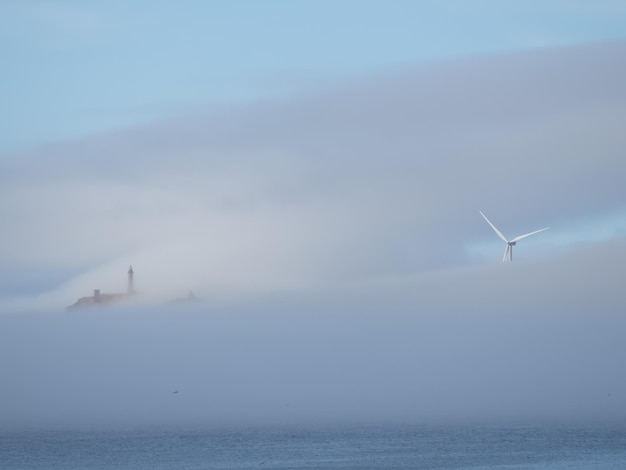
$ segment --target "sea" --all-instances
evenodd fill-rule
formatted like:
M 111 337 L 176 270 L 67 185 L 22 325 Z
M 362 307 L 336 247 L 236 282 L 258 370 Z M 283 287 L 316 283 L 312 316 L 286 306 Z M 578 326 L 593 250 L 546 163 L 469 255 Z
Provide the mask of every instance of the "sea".
M 161 428 L 124 430 L 40 430 L 0 431 L 0 468 L 4 470 L 62 470 L 131 469 L 135 470 L 182 469 L 439 469 L 626 469 L 626 425 L 613 425 L 469 426 L 361 425 L 357 426 L 251 427 L 200 429 Z

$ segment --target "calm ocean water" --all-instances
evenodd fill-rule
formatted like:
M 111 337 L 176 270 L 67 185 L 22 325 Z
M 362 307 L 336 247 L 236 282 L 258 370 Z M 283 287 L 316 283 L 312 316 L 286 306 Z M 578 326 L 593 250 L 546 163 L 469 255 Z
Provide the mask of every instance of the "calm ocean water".
M 331 428 L 257 428 L 210 430 L 72 431 L 40 431 L 0 432 L 0 467 L 4 470 L 39 469 L 53 470 L 94 469 L 304 469 L 620 469 L 626 468 L 626 426 L 573 427 L 569 426 L 513 427 L 379 427 Z

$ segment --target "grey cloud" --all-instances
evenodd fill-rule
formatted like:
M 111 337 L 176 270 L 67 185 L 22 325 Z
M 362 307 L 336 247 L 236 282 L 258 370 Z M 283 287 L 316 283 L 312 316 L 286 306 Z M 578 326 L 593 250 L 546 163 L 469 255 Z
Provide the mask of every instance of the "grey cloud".
M 462 311 L 425 311 L 420 303 L 402 309 L 395 304 L 361 305 L 357 311 L 336 302 L 329 308 L 302 295 L 294 302 L 268 300 L 248 305 L 203 307 L 199 310 L 112 310 L 65 316 L 7 316 L 0 318 L 0 365 L 3 371 L 2 425 L 6 427 L 32 426 L 107 426 L 190 425 L 204 426 L 355 422 L 438 423 L 445 422 L 609 420 L 623 420 L 626 385 L 622 371 L 624 319 L 620 312 L 566 313 L 543 310 L 481 311 L 479 303 Z
M 625 240 L 587 247 L 561 256 L 525 264 L 472 266 L 330 286 L 322 290 L 303 288 L 231 298 L 206 297 L 199 305 L 97 309 L 66 314 L 0 315 L 0 369 L 4 374 L 0 405 L 1 427 L 138 427 L 160 425 L 223 427 L 235 425 L 285 425 L 320 423 L 404 423 L 621 421 L 625 418 L 626 382 L 621 371 L 626 327 L 622 289 Z
M 36 269 L 89 269 L 101 265 L 100 278 L 111 278 L 121 265 L 144 263 L 145 273 L 159 273 L 158 290 L 174 277 L 209 291 L 224 287 L 257 290 L 261 287 L 287 290 L 296 286 L 416 273 L 476 263 L 467 253 L 467 246 L 494 237 L 476 212 L 482 208 L 507 234 L 550 225 L 554 230 L 570 221 L 623 210 L 625 162 L 623 158 L 626 67 L 623 42 L 611 43 L 451 61 L 345 83 L 304 96 L 215 113 L 206 113 L 49 146 L 3 161 L 0 215 L 7 221 L 0 258 L 6 266 L 26 265 Z
M 625 325 L 623 287 L 626 241 L 620 230 L 600 241 L 577 233 L 575 246 L 559 246 L 567 227 L 583 227 L 602 216 L 623 213 L 625 200 L 626 42 L 611 43 L 452 60 L 348 81 L 287 99 L 216 111 L 210 107 L 179 118 L 49 145 L 0 160 L 0 280 L 5 280 L 0 309 L 0 427 L 198 424 L 202 425 L 350 421 L 437 422 L 475 420 L 624 420 L 626 389 L 623 368 Z M 104 292 L 122 292 L 129 263 L 135 265 L 135 287 L 152 305 L 65 313 L 62 308 L 98 287 Z M 550 225 L 551 230 L 520 243 L 513 265 L 499 263 L 504 247 L 478 214 L 480 208 L 507 234 L 513 235 Z M 163 301 L 186 294 L 191 288 L 204 302 L 190 309 L 162 306 Z M 489 243 L 493 255 L 471 250 Z

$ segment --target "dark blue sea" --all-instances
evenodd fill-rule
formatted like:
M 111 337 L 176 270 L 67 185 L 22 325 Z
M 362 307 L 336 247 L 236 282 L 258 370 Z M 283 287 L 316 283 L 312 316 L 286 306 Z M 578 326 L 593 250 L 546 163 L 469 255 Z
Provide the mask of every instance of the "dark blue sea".
M 181 469 L 521 469 L 626 469 L 626 425 L 580 426 L 369 426 L 347 427 L 230 428 L 205 430 L 160 429 L 112 431 L 0 431 L 0 466 L 3 470 L 42 469 L 51 470 L 132 469 L 136 470 Z

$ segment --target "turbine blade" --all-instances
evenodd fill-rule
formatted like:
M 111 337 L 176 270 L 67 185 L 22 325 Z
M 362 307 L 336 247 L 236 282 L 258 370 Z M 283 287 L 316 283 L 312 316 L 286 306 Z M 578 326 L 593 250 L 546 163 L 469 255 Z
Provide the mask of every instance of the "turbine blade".
M 516 237 L 511 240 L 511 242 L 516 242 L 530 236 L 549 229 L 549 227 L 548 227 L 546 228 L 545 228 L 535 231 L 522 235 Z
M 482 212 L 482 211 L 478 210 L 481 215 L 492 228 L 499 237 L 504 241 L 508 243 L 508 241 L 505 237 L 489 220 Z
M 505 262 L 510 259 L 511 246 L 507 243 L 503 258 L 503 260 L 501 261 Z

